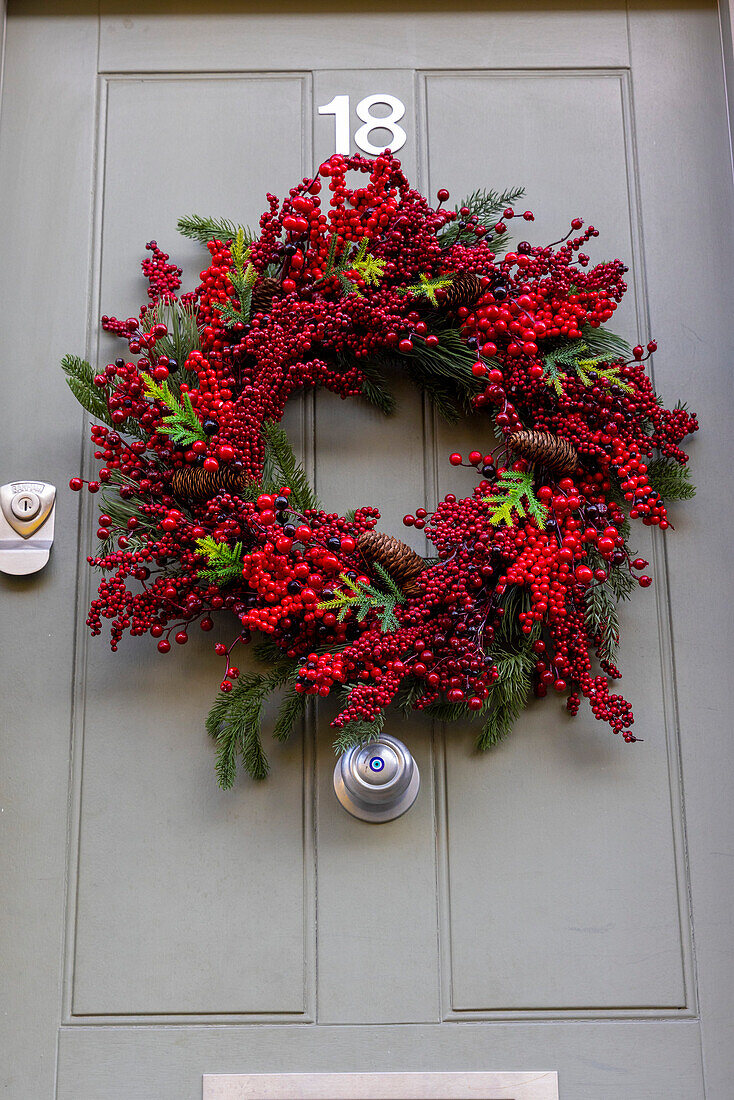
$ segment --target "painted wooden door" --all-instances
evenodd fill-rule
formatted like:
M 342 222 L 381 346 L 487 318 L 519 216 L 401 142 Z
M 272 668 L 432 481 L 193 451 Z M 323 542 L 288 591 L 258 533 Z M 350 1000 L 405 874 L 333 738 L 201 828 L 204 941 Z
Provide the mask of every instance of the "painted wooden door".
M 10 1100 L 196 1100 L 203 1072 L 558 1068 L 562 1100 L 725 1100 L 732 1096 L 732 840 L 728 576 L 732 548 L 726 520 L 730 463 L 731 169 L 716 7 L 707 3 L 503 3 L 187 3 L 28 3 L 12 4 L 7 31 L 0 153 L 3 231 L 0 479 L 43 477 L 60 486 L 56 544 L 46 571 L 28 579 L 0 578 L 3 689 L 2 1094 Z M 202 719 L 219 673 L 207 643 L 163 659 L 143 641 L 111 653 L 82 626 L 91 583 L 82 562 L 93 540 L 92 513 L 64 488 L 79 463 L 85 428 L 56 364 L 71 349 L 106 362 L 112 346 L 97 338 L 100 312 L 138 308 L 142 285 L 134 273 L 145 242 L 154 236 L 183 264 L 193 286 L 204 256 L 174 233 L 177 216 L 191 211 L 256 222 L 267 188 L 279 194 L 335 149 L 335 119 L 317 108 L 348 94 L 352 140 L 359 100 L 385 92 L 405 104 L 403 163 L 429 194 L 446 185 L 455 199 L 477 186 L 523 184 L 536 218 L 533 239 L 555 239 L 577 213 L 601 229 L 596 257 L 630 257 L 630 295 L 617 324 L 633 339 L 656 336 L 655 380 L 666 398 L 682 393 L 700 413 L 703 430 L 692 446 L 700 494 L 674 515 L 675 535 L 636 541 L 655 566 L 656 586 L 623 612 L 625 684 L 645 743 L 625 747 L 585 713 L 572 723 L 553 702 L 530 708 L 511 739 L 486 758 L 473 755 L 470 733 L 405 722 L 395 730 L 415 751 L 425 781 L 418 803 L 403 819 L 378 828 L 348 818 L 333 797 L 331 736 L 323 707 L 288 747 L 272 751 L 272 778 L 218 792 Z M 374 502 L 397 533 L 403 512 L 463 486 L 447 452 L 482 443 L 478 423 L 448 432 L 397 379 L 402 411 L 394 422 L 325 394 L 294 404 L 287 421 L 330 509 Z

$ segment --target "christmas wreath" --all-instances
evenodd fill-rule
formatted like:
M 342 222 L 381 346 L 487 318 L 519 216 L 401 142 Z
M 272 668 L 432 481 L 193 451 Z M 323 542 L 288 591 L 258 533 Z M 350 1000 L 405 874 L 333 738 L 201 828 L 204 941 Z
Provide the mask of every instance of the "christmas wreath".
M 485 750 L 506 735 L 531 694 L 561 693 L 573 715 L 585 696 L 595 716 L 633 742 L 630 703 L 609 689 L 617 678 L 618 602 L 652 581 L 629 547 L 630 519 L 668 529 L 666 502 L 694 495 L 680 441 L 699 426 L 684 405 L 665 409 L 643 367 L 656 345 L 632 347 L 605 327 L 625 292 L 625 266 L 618 259 L 591 267 L 583 249 L 599 232 L 575 217 L 565 238 L 541 247 L 522 241 L 509 251 L 508 224 L 534 216 L 512 208 L 523 192 L 477 191 L 457 209 L 445 209 L 448 192 L 440 189 L 436 209 L 412 187 L 388 151 L 373 160 L 335 155 L 280 202 L 271 194 L 257 235 L 234 223 L 188 216 L 178 223 L 182 233 L 207 245 L 211 261 L 195 291 L 179 294 L 182 272 L 152 240 L 142 265 L 150 299 L 136 318 L 102 317 L 102 327 L 126 340 L 130 353 L 98 371 L 71 355 L 62 360 L 72 392 L 95 419 L 90 432 L 102 469 L 86 488 L 101 495 L 97 553 L 86 560 L 104 574 L 86 620 L 95 636 L 110 619 L 113 651 L 125 633 L 153 636 L 161 655 L 186 642 L 193 626 L 211 631 L 215 611 L 238 618 L 231 644 L 216 644 L 226 669 L 206 726 L 216 740 L 218 782 L 231 787 L 239 758 L 255 779 L 269 771 L 260 733 L 264 701 L 271 692 L 282 693 L 273 736 L 287 739 L 311 695 L 343 694 L 336 720 L 338 750 L 379 736 L 388 708 L 421 710 L 438 721 L 479 719 L 478 747 Z M 448 421 L 481 409 L 488 422 L 478 450 L 448 460 L 477 468 L 477 486 L 464 500 L 449 493 L 431 513 L 419 506 L 403 522 L 426 533 L 436 557 L 423 559 L 392 534 L 377 529 L 379 511 L 367 505 L 341 516 L 322 509 L 279 421 L 292 393 L 316 385 L 394 412 L 386 378 L 394 371 L 407 374 Z M 239 674 L 235 651 L 258 637 L 253 649 L 263 671 Z

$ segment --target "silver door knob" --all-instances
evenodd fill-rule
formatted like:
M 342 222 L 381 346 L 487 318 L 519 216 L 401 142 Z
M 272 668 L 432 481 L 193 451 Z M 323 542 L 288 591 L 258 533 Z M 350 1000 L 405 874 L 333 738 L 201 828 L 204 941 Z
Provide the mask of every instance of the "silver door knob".
M 417 764 L 406 746 L 399 739 L 383 733 L 377 740 L 350 748 L 339 757 L 334 772 L 334 788 L 339 802 L 352 815 L 362 820 L 377 823 L 393 820 L 407 811 L 415 801 L 420 787 L 420 777 Z

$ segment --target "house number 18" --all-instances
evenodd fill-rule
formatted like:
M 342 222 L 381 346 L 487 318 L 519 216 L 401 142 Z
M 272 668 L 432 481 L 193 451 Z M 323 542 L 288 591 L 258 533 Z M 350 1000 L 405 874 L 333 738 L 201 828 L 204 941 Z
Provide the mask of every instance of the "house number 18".
M 358 148 L 371 155 L 378 155 L 389 147 L 394 153 L 403 147 L 407 138 L 405 130 L 398 124 L 405 114 L 406 107 L 400 99 L 385 93 L 376 93 L 363 98 L 356 106 L 356 113 L 363 125 L 357 129 L 354 135 L 354 141 Z M 335 153 L 348 154 L 351 150 L 350 117 L 350 97 L 346 95 L 337 95 L 328 103 L 318 108 L 319 115 L 335 115 Z M 380 146 L 374 145 L 370 140 L 371 132 L 378 129 L 390 131 L 391 140 Z M 384 118 L 370 113 L 376 104 L 386 105 L 391 111 Z

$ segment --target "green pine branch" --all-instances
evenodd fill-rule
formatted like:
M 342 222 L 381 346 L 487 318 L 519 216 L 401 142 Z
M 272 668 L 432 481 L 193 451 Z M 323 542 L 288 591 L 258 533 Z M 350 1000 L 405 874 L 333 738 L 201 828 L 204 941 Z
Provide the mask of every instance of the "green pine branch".
M 620 566 L 612 565 L 604 559 L 594 547 L 588 547 L 587 554 L 589 565 L 593 570 L 604 569 L 607 573 L 607 583 L 617 603 L 629 599 L 637 587 L 637 583 L 626 564 L 627 558 L 631 557 L 629 547 L 625 544 L 626 560 Z
M 108 386 L 98 387 L 94 382 L 95 372 L 92 366 L 85 360 L 73 355 L 65 355 L 61 362 L 62 369 L 66 375 L 67 384 L 81 406 L 95 418 L 112 427 L 116 427 L 112 422 L 107 404 Z
M 219 692 L 206 720 L 206 730 L 217 742 L 216 770 L 219 784 L 223 789 L 231 788 L 236 777 L 237 761 L 239 756 L 245 769 L 253 779 L 263 779 L 268 775 L 269 765 L 262 746 L 261 735 L 262 712 L 264 703 L 269 694 L 284 685 L 293 674 L 293 662 L 281 662 L 266 674 L 246 674 L 236 681 L 229 693 Z
M 224 243 L 235 239 L 239 231 L 242 231 L 248 244 L 253 243 L 256 238 L 252 230 L 238 225 L 226 219 L 220 219 L 206 218 L 195 215 L 181 217 L 178 221 L 177 229 L 185 237 L 198 241 L 204 246 L 213 240 L 218 240 Z
M 584 386 L 591 387 L 600 379 L 611 385 L 616 385 L 625 392 L 629 394 L 634 392 L 633 387 L 622 379 L 619 374 L 620 366 L 613 366 L 606 368 L 600 367 L 601 360 L 597 358 L 586 358 L 576 360 L 576 373 Z
M 536 659 L 531 647 L 536 635 L 535 631 L 527 635 L 519 648 L 513 651 L 496 648 L 489 653 L 498 670 L 498 677 L 490 692 L 490 702 L 485 723 L 477 738 L 477 748 L 482 751 L 489 749 L 507 736 L 526 705 L 530 691 Z
M 602 326 L 596 327 L 586 324 L 581 327 L 582 339 L 592 354 L 601 361 L 620 359 L 629 360 L 632 355 L 631 347 L 626 340 Z
M 372 364 L 368 364 L 360 364 L 360 368 L 365 376 L 362 385 L 362 394 L 366 400 L 386 416 L 391 415 L 396 409 L 396 398 L 387 387 L 383 375 Z
M 477 356 L 466 345 L 458 329 L 447 327 L 434 331 L 439 338 L 439 345 L 434 348 L 428 346 L 424 340 L 416 339 L 411 349 L 405 352 L 398 352 L 399 357 L 407 359 L 417 374 L 427 379 L 431 378 L 456 385 L 463 394 L 472 395 L 484 388 L 484 383 L 473 375 L 472 368 Z
M 386 264 L 385 260 L 373 256 L 367 252 L 365 247 L 364 253 L 360 256 L 359 253 L 352 265 L 352 269 L 355 270 L 365 283 L 369 286 L 378 286 L 383 276 Z
M 188 446 L 196 440 L 206 441 L 207 437 L 203 431 L 201 423 L 191 403 L 188 393 L 183 394 L 180 402 L 172 392 L 167 381 L 158 383 L 149 375 L 144 378 L 144 385 L 147 396 L 162 403 L 170 412 L 162 418 L 162 424 L 158 426 L 158 431 L 169 436 L 173 443 L 179 446 Z
M 600 659 L 604 661 L 615 662 L 620 636 L 620 631 L 616 598 L 611 584 L 605 581 L 593 583 L 586 591 L 584 615 L 587 634 L 597 642 L 597 652 Z M 592 567 L 597 567 L 591 562 Z
M 286 742 L 291 734 L 295 725 L 304 715 L 308 699 L 308 695 L 297 693 L 292 686 L 282 699 L 273 730 L 273 737 L 280 742 Z M 295 680 L 296 667 L 293 679 Z
M 291 490 L 290 503 L 294 510 L 300 512 L 319 509 L 319 503 L 302 466 L 298 463 L 285 431 L 280 424 L 273 421 L 265 421 L 262 427 L 262 433 L 265 449 L 265 460 L 263 478 L 263 484 L 277 488 L 288 486 Z M 276 479 L 280 479 L 280 484 L 276 484 Z
M 527 514 L 534 518 L 539 528 L 544 529 L 548 509 L 538 501 L 533 491 L 533 474 L 507 470 L 499 478 L 494 486 L 495 491 L 491 496 L 483 498 L 490 506 L 490 523 L 494 526 L 501 524 L 513 525 L 513 510 L 523 519 Z
M 476 216 L 477 220 L 473 225 L 482 225 L 490 230 L 497 222 L 505 207 L 511 206 L 524 195 L 524 188 L 518 187 L 499 192 L 492 189 L 478 189 L 456 206 L 457 220 L 447 225 L 440 234 L 439 239 L 443 248 L 448 248 L 458 242 L 476 244 L 478 239 L 468 225 L 460 226 L 464 220 L 458 212 L 462 208 L 469 208 L 469 217 Z M 495 254 L 499 254 L 509 243 L 509 237 L 506 233 L 490 237 L 490 245 Z
M 155 356 L 165 355 L 176 362 L 179 368 L 183 368 L 191 352 L 201 348 L 197 309 L 194 303 L 169 298 L 165 300 L 161 299 L 147 309 L 144 320 L 145 325 L 150 328 L 159 323 L 165 324 L 168 330 L 167 335 L 157 340 L 154 346 Z
M 647 471 L 648 480 L 651 487 L 657 491 L 664 500 L 672 501 L 690 499 L 694 497 L 696 490 L 690 479 L 690 471 L 688 467 L 680 464 L 672 459 L 658 458 L 653 460 L 648 464 Z
M 199 577 L 220 587 L 232 581 L 240 579 L 242 575 L 242 545 L 239 541 L 233 547 L 226 543 L 218 542 L 211 536 L 208 535 L 197 540 L 196 545 L 200 553 L 206 558 L 207 568 L 197 570 Z
M 357 720 L 349 722 L 341 728 L 333 744 L 334 750 L 337 756 L 353 747 L 369 743 L 379 738 L 385 723 L 385 713 L 381 712 L 372 722 Z
M 345 294 L 363 296 L 360 290 L 349 277 L 349 272 L 355 272 L 369 286 L 377 286 L 383 277 L 386 261 L 371 255 L 368 250 L 369 236 L 362 237 L 355 254 L 352 242 L 347 241 L 339 254 L 338 249 L 338 234 L 334 232 L 331 238 L 323 275 L 316 281 L 315 286 L 323 283 L 335 276 Z

